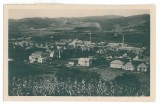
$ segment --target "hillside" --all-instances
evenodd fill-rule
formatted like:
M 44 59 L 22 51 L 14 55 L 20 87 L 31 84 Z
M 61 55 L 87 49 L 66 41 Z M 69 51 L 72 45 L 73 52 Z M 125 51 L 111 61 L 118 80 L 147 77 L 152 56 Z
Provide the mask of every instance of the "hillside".
M 143 15 L 138 15 L 126 17 L 120 16 L 108 15 L 110 16 L 92 16 L 88 17 L 70 18 L 62 18 L 64 17 L 58 18 L 41 18 L 37 17 L 33 18 L 15 19 L 9 19 L 9 37 L 11 38 L 25 36 L 41 36 L 54 35 L 55 37 L 60 39 L 63 38 L 69 39 L 70 38 L 88 39 L 87 33 L 85 32 L 92 32 L 93 41 L 94 40 L 98 40 L 115 41 L 121 41 L 121 37 L 113 37 L 114 33 L 118 32 L 122 32 L 126 34 L 125 35 L 129 37 L 128 39 L 129 41 L 127 42 L 133 42 L 133 38 L 137 42 L 139 43 L 144 42 L 148 44 L 149 43 L 150 29 L 150 15 L 146 14 L 141 14 Z M 146 40 L 144 41 L 141 40 Z

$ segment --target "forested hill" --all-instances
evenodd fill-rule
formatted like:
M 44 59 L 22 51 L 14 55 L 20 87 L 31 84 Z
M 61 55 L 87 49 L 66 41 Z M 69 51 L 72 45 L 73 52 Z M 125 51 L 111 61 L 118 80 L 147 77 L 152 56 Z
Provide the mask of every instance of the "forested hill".
M 72 30 L 81 30 L 82 27 L 83 29 L 82 30 L 90 28 L 96 28 L 92 30 L 96 31 L 94 30 L 96 29 L 106 31 L 118 31 L 119 29 L 123 31 L 144 31 L 144 32 L 148 30 L 150 25 L 150 15 L 146 14 L 141 14 L 143 15 L 138 15 L 126 17 L 120 16 L 111 15 L 105 16 L 92 16 L 88 17 L 72 18 L 39 18 L 37 17 L 33 18 L 15 19 L 9 19 L 9 31 L 12 32 L 19 32 L 29 30 L 46 29 L 48 28 L 52 30 Z

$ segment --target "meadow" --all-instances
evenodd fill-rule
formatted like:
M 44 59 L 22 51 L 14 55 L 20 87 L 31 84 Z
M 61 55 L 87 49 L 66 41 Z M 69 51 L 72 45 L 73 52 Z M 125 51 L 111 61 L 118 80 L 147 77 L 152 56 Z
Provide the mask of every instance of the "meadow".
M 150 90 L 149 79 L 144 80 L 146 79 L 140 80 L 140 78 L 141 78 L 148 75 L 149 74 L 140 74 L 124 73 L 116 71 L 112 73 L 109 73 L 109 71 L 103 71 L 99 69 L 99 73 L 95 72 L 93 69 L 89 68 L 81 68 L 83 69 L 75 68 L 67 68 L 61 67 L 52 69 L 48 69 L 52 67 L 51 66 L 45 67 L 39 65 L 29 66 L 31 65 L 20 64 L 14 65 L 14 63 L 12 63 L 11 65 L 10 63 L 9 75 L 9 95 L 12 96 L 149 96 L 150 94 Z

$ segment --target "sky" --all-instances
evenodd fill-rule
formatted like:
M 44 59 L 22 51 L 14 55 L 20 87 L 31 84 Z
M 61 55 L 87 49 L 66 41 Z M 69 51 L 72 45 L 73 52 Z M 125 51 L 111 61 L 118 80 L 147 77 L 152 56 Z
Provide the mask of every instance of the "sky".
M 139 9 L 97 9 L 99 10 L 93 9 L 86 9 L 88 10 L 80 9 L 73 10 L 69 9 L 53 9 L 55 10 L 44 9 L 40 10 L 40 9 L 11 9 L 13 10 L 9 10 L 9 18 L 12 19 L 20 19 L 24 18 L 39 17 L 57 18 L 60 17 L 80 17 L 95 16 L 112 15 L 128 16 L 144 14 L 149 14 L 149 10 Z

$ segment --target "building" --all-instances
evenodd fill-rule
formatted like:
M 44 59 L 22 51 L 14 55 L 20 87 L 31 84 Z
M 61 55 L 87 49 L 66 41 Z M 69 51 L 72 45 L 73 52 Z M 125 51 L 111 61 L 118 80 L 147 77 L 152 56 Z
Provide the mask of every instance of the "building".
M 46 51 L 47 52 L 51 52 L 51 51 L 47 46 Z
M 66 65 L 67 67 L 76 66 L 78 63 L 78 58 L 73 58 L 69 59 L 67 64 Z
M 91 45 L 92 42 L 90 41 L 84 41 L 84 43 L 86 46 Z
M 122 56 L 117 57 L 120 59 L 121 59 L 124 57 Z
M 131 62 L 126 63 L 122 68 L 122 69 L 129 71 L 131 71 L 135 70 L 135 68 Z
M 123 45 L 123 43 L 109 43 L 108 46 L 111 47 L 118 47 Z
M 26 41 L 22 41 L 20 42 L 19 43 L 19 44 L 21 47 L 28 46 L 30 42 Z
M 78 61 L 78 65 L 81 66 L 87 66 L 88 67 L 92 65 L 92 59 L 88 58 L 79 58 Z
M 126 46 L 121 47 L 117 48 L 120 50 L 133 51 L 133 52 L 138 54 L 144 51 L 144 49 L 142 48 L 132 47 Z
M 50 57 L 54 58 L 53 57 L 55 56 L 55 52 L 53 50 L 50 54 Z
M 127 53 L 124 53 L 123 56 L 124 57 L 126 58 L 127 57 Z
M 66 66 L 69 67 L 75 66 L 75 62 L 73 61 L 69 61 L 67 65 L 66 63 Z
M 115 60 L 111 62 L 110 65 L 111 68 L 122 68 L 124 64 L 124 62 L 119 60 Z
M 39 62 L 37 63 L 42 63 L 46 62 L 47 59 L 49 55 L 48 53 L 45 53 L 41 51 L 37 51 L 33 53 L 29 56 L 29 59 L 30 63 Z
M 142 63 L 137 66 L 137 71 L 147 72 L 148 66 L 146 64 Z
M 69 45 L 75 47 L 79 44 L 79 45 L 84 44 L 82 40 L 75 39 L 69 43 Z
M 133 61 L 140 61 L 139 57 L 137 56 L 136 55 L 133 59 Z
M 42 57 L 38 58 L 38 62 L 37 60 L 38 63 L 42 63 L 46 62 L 47 58 L 45 57 L 43 58 Z

